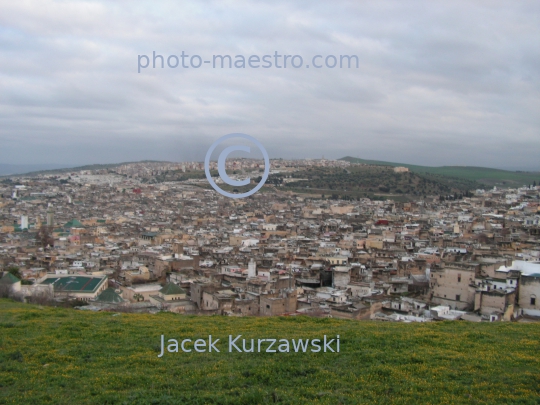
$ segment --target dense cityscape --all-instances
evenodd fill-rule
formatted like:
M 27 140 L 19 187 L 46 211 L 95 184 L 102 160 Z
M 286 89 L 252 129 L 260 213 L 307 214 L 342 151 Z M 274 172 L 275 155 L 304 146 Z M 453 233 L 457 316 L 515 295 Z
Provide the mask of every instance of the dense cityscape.
M 32 174 L 5 178 L 0 182 L 0 264 L 2 293 L 26 302 L 54 305 L 68 304 L 84 311 L 168 312 L 241 316 L 303 315 L 363 320 L 422 322 L 438 320 L 499 321 L 531 321 L 540 316 L 540 188 L 536 184 L 510 189 L 473 190 L 457 198 L 442 198 L 438 195 L 419 196 L 406 200 L 363 198 L 345 200 L 285 191 L 275 184 L 247 199 L 231 200 L 210 189 L 199 162 L 184 163 L 140 162 L 104 169 Z M 307 167 L 352 168 L 351 162 L 323 159 L 310 160 L 272 160 L 272 173 L 286 179 Z M 255 160 L 227 160 L 227 170 L 237 176 L 256 176 L 262 169 Z M 189 176 L 169 182 L 167 177 L 171 172 Z M 409 172 L 405 167 L 392 168 L 395 173 Z

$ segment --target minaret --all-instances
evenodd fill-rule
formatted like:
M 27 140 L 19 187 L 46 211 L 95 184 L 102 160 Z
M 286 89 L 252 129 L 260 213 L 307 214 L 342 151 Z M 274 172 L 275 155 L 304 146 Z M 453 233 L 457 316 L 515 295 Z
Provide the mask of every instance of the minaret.
M 251 258 L 249 263 L 248 264 L 248 278 L 255 278 L 256 276 L 256 262 Z
M 46 214 L 47 220 L 47 226 L 52 227 L 54 226 L 54 216 L 53 205 L 50 203 L 49 203 L 47 211 L 47 216 Z

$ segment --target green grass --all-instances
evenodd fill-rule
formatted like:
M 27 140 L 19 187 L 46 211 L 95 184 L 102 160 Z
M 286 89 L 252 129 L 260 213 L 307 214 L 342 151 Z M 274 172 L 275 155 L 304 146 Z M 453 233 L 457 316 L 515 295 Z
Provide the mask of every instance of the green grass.
M 535 181 L 540 184 L 540 172 L 529 172 L 509 171 L 491 168 L 468 166 L 449 166 L 433 167 L 382 161 L 361 159 L 348 156 L 341 159 L 354 163 L 361 163 L 374 165 L 391 166 L 395 167 L 400 166 L 407 167 L 412 171 L 418 173 L 426 173 L 475 181 L 492 185 L 502 185 L 515 187 L 532 184 Z
M 134 314 L 90 313 L 61 308 L 39 307 L 0 300 L 0 404 L 262 404 L 266 403 L 299 404 L 538 404 L 540 400 L 540 324 L 446 322 L 427 324 L 408 324 L 361 322 L 301 317 L 246 318 L 180 316 L 170 313 Z M 161 333 L 168 338 L 205 338 L 210 334 L 223 340 L 230 334 L 242 334 L 246 337 L 311 338 L 341 334 L 341 353 L 176 353 L 157 358 Z

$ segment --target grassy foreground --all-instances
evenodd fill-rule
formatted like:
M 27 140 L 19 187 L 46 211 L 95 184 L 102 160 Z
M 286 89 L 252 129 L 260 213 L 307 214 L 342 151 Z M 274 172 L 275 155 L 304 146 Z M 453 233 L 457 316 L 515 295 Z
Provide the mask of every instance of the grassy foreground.
M 403 324 L 347 321 L 301 317 L 251 318 L 197 317 L 163 313 L 155 315 L 137 314 L 90 313 L 67 309 L 31 306 L 0 299 L 0 404 L 248 404 L 271 403 L 294 404 L 355 404 L 359 403 L 432 404 L 540 404 L 540 324 L 443 322 L 428 324 Z M 341 353 L 227 353 L 168 353 L 158 359 L 161 333 L 168 338 L 206 338 L 210 334 L 223 340 L 230 334 L 256 338 L 320 338 L 324 335 L 341 335 Z

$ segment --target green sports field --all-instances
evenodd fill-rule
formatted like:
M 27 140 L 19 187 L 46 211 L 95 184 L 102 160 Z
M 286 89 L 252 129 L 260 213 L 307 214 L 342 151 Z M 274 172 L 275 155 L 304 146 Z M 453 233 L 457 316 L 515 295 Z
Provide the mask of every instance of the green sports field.
M 447 322 L 427 324 L 403 324 L 347 321 L 300 317 L 247 318 L 181 316 L 169 313 L 137 314 L 92 313 L 62 308 L 40 307 L 0 300 L 0 404 L 336 404 L 540 404 L 540 324 Z M 247 338 L 311 339 L 340 334 L 341 353 L 167 353 L 159 359 L 161 334 L 174 339 L 215 337 L 226 340 L 229 334 L 241 334 Z

